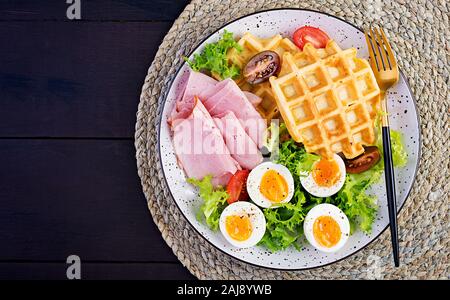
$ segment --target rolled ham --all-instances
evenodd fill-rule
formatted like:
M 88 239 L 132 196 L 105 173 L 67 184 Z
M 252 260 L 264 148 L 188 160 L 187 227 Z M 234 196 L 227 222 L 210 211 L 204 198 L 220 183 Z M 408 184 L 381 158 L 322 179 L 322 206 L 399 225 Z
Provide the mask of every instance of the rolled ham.
M 200 179 L 208 175 L 213 175 L 212 182 L 214 186 L 225 186 L 231 177 L 240 167 L 236 160 L 232 158 L 222 136 L 221 132 L 206 109 L 198 98 L 194 96 L 193 101 L 193 107 L 190 113 L 186 118 L 173 120 L 171 124 L 174 135 L 173 142 L 178 161 L 188 177 Z M 180 111 L 186 111 L 185 105 L 191 106 L 190 102 L 180 105 Z
M 251 170 L 262 162 L 263 158 L 262 155 L 254 141 L 250 138 L 233 112 L 229 111 L 221 116 L 214 118 L 214 120 L 221 133 L 224 138 L 227 147 L 231 155 L 239 164 L 242 168 Z

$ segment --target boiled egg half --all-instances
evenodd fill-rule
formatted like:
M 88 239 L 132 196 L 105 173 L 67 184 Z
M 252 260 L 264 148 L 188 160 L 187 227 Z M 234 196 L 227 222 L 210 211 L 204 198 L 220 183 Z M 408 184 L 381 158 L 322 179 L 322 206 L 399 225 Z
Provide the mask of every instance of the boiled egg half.
M 305 217 L 304 224 L 304 233 L 306 238 L 311 245 L 320 251 L 325 252 L 335 252 L 342 248 L 348 239 L 350 232 L 350 225 L 347 216 L 337 207 L 331 204 L 319 204 L 312 208 Z
M 247 180 L 247 190 L 251 200 L 260 207 L 267 208 L 273 208 L 279 206 L 279 204 L 289 202 L 293 196 L 294 192 L 294 180 L 289 170 L 285 166 L 269 162 L 264 162 L 256 167 L 251 171 Z
M 328 197 L 338 192 L 343 186 L 345 182 L 346 174 L 345 163 L 339 155 L 335 154 L 332 159 L 322 158 L 313 164 L 312 169 L 307 176 L 300 177 L 300 182 L 307 192 L 317 197 Z
M 254 246 L 261 240 L 264 235 L 266 227 L 266 221 L 263 213 L 259 207 L 249 202 L 243 201 L 239 201 L 231 204 L 226 207 L 221 214 L 219 221 L 219 227 L 221 232 L 227 241 L 234 246 L 240 248 L 245 248 Z

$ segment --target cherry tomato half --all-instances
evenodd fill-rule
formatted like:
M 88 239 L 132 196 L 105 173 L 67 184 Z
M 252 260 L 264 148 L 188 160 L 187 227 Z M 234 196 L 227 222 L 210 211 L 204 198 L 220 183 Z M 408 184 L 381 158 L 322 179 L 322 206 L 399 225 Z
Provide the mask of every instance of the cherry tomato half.
M 347 173 L 356 174 L 361 173 L 369 169 L 373 166 L 379 161 L 381 156 L 379 151 L 376 146 L 370 146 L 365 148 L 365 152 L 359 156 L 353 159 L 344 159 L 345 164 Z
M 248 196 L 246 185 L 247 179 L 249 175 L 249 170 L 238 170 L 230 179 L 227 185 L 227 193 L 229 194 L 229 198 L 227 200 L 228 204 L 235 203 L 233 202 L 240 201 L 244 201 L 249 199 L 249 194 Z
M 316 48 L 325 48 L 326 44 L 330 39 L 326 33 L 320 29 L 315 27 L 307 26 L 303 26 L 298 29 L 294 32 L 293 39 L 294 43 L 302 50 L 306 43 L 310 43 Z
M 277 74 L 281 67 L 280 59 L 278 54 L 273 51 L 268 50 L 259 53 L 252 57 L 244 68 L 243 73 L 244 77 L 248 83 L 253 84 L 257 84 L 269 80 L 270 77 Z

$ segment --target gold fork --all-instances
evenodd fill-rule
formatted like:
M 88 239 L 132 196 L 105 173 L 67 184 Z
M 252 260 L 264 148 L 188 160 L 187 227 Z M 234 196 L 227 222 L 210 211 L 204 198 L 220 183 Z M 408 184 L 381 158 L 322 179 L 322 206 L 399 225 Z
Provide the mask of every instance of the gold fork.
M 387 106 L 387 99 L 385 96 L 387 90 L 399 80 L 399 73 L 397 63 L 394 55 L 383 29 L 371 28 L 365 32 L 366 41 L 368 46 L 370 58 L 370 63 L 376 79 L 381 91 L 381 107 L 383 112 L 382 117 L 382 127 L 383 155 L 385 171 L 386 190 L 390 225 L 391 239 L 393 250 L 394 263 L 397 268 L 399 265 L 399 247 L 397 221 L 397 211 L 395 185 L 394 172 L 392 157 L 390 134 Z

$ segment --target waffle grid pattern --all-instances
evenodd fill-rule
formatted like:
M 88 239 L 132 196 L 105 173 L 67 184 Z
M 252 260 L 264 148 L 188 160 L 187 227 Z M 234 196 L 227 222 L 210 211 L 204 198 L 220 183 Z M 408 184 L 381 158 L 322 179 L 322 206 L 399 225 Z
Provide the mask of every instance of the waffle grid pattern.
M 295 141 L 303 143 L 307 151 L 315 153 L 325 157 L 332 157 L 333 153 L 343 152 L 347 158 L 354 158 L 364 152 L 363 145 L 372 145 L 375 141 L 374 122 L 380 103 L 380 92 L 372 71 L 367 61 L 356 57 L 356 49 L 352 48 L 342 51 L 334 41 L 330 41 L 324 49 L 316 49 L 310 44 L 305 45 L 304 50 L 296 54 L 285 53 L 283 59 L 283 67 L 278 78 L 272 77 L 270 81 L 278 107 L 291 135 Z
M 287 38 L 283 38 L 280 34 L 264 39 L 259 38 L 249 33 L 246 33 L 239 39 L 238 44 L 242 47 L 242 51 L 239 52 L 235 49 L 230 50 L 228 54 L 228 58 L 230 62 L 235 64 L 243 69 L 248 61 L 255 55 L 260 52 L 268 50 L 276 52 L 282 60 L 284 53 L 290 53 L 294 54 L 299 52 L 299 49 Z M 262 98 L 262 102 L 257 108 L 258 112 L 269 122 L 273 119 L 279 117 L 279 112 L 273 92 L 268 82 L 255 85 L 250 85 L 242 77 L 235 80 L 241 89 L 252 92 Z

